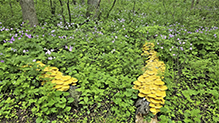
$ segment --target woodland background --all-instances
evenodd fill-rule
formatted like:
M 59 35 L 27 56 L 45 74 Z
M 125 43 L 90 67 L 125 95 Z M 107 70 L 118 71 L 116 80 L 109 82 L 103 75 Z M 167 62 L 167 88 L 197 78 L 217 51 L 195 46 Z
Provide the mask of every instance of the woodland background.
M 219 87 L 219 40 L 218 36 L 219 0 L 79 0 L 0 0 L 0 90 L 1 94 L 0 99 L 0 118 L 2 122 L 54 122 L 131 122 L 135 122 L 135 103 L 138 98 L 138 91 L 132 89 L 134 81 L 143 73 L 142 69 L 148 56 L 141 56 L 142 51 L 142 47 L 145 42 L 151 42 L 155 44 L 155 51 L 159 53 L 160 60 L 165 62 L 166 68 L 165 74 L 163 80 L 168 88 L 164 106 L 157 115 L 158 121 L 162 123 L 181 123 L 183 122 L 188 123 L 192 122 L 199 123 L 210 122 L 214 123 L 219 122 L 219 93 L 218 95 Z M 72 76 L 78 79 L 77 86 L 82 93 L 78 107 L 72 106 L 73 98 L 66 98 L 70 93 L 51 90 L 51 83 L 42 86 L 39 77 L 41 71 L 37 71 L 31 68 L 25 68 L 26 72 L 21 71 L 20 67 L 36 61 L 40 61 L 47 65 L 58 67 L 63 74 Z M 145 117 L 146 121 L 154 116 L 150 113 Z

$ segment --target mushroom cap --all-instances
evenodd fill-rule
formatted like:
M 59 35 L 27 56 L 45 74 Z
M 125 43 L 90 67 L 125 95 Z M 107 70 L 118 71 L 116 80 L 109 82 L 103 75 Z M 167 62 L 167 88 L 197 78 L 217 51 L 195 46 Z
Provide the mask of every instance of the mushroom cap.
M 157 91 L 156 94 L 157 96 L 164 97 L 166 96 L 166 91 Z
M 164 85 L 165 83 L 159 79 L 155 81 L 154 84 L 157 85 Z
M 139 91 L 144 94 L 150 94 L 151 92 L 149 88 L 143 88 L 145 89 L 140 89 Z
M 65 91 L 66 91 L 71 87 L 69 85 L 65 85 L 64 87 L 62 84 L 62 87 L 56 90 Z
M 62 75 L 63 76 L 61 72 L 58 71 L 55 77 L 57 79 L 62 79 Z
M 145 81 L 144 76 L 143 77 L 142 75 L 138 77 L 138 81 L 140 82 L 144 82 Z
M 154 75 L 155 74 L 154 71 L 152 71 L 148 70 L 144 73 L 150 75 Z
M 159 90 L 164 91 L 168 89 L 167 86 L 163 85 L 161 86 L 159 86 Z
M 136 85 L 135 85 L 131 88 L 133 89 L 137 89 L 135 90 L 140 89 L 140 87 Z
M 160 104 L 156 104 L 155 107 L 157 109 L 161 109 L 159 108 L 164 107 Z
M 69 80 L 65 81 L 64 81 L 63 85 L 68 85 L 73 83 L 70 78 Z
M 157 96 L 154 94 L 150 94 L 146 96 L 154 98 Z
M 155 104 L 154 103 L 150 103 L 149 106 L 151 107 L 155 107 Z
M 146 95 L 142 93 L 138 93 L 138 96 L 141 97 L 145 97 Z
M 151 102 L 156 104 L 159 103 L 160 103 L 160 101 L 156 99 L 152 98 L 150 98 L 150 100 Z
M 55 84 L 57 85 L 53 88 L 58 89 L 62 88 L 63 85 L 57 84 Z
M 65 82 L 60 79 L 54 79 L 50 82 L 53 83 L 60 84 L 60 85 L 64 83 Z
M 158 87 L 156 85 L 152 84 L 151 86 L 150 84 L 150 89 L 157 90 Z
M 51 70 L 49 66 L 48 66 L 46 67 L 45 67 L 43 71 L 48 72 L 48 71 L 52 71 L 52 68 Z
M 60 70 L 56 67 L 51 67 L 49 68 L 53 71 L 58 71 Z
M 78 81 L 76 78 L 70 78 L 72 79 L 72 83 L 73 81 L 74 83 Z
M 77 85 L 75 84 L 77 83 L 72 83 L 73 86 Z
M 163 99 L 161 99 L 160 103 L 163 104 L 165 104 L 165 100 Z
M 156 99 L 160 100 L 164 98 L 160 96 L 158 96 L 157 95 Z
M 141 82 L 137 80 L 137 81 L 132 82 L 136 85 L 141 86 L 143 84 Z
M 70 79 L 72 77 L 70 76 L 62 76 L 62 80 L 64 80 L 65 81 Z
M 153 113 L 156 112 L 156 109 L 152 107 L 151 109 L 150 107 L 150 111 Z

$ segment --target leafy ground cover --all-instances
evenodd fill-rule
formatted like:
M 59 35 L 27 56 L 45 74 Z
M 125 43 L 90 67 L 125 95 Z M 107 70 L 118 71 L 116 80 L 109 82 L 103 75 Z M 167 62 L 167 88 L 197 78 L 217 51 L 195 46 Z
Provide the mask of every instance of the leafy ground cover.
M 192 122 L 219 122 L 219 93 L 219 80 L 218 76 L 219 64 L 219 46 L 218 17 L 217 8 L 218 2 L 211 0 L 206 6 L 206 1 L 200 2 L 194 9 L 190 9 L 191 5 L 191 1 L 163 1 L 159 0 L 134 2 L 130 0 L 122 0 L 117 2 L 107 19 L 106 18 L 112 3 L 101 2 L 101 13 L 100 20 L 96 21 L 90 20 L 82 25 L 80 24 L 88 19 L 85 17 L 86 9 L 86 5 L 72 5 L 72 22 L 67 25 L 63 25 L 63 18 L 61 14 L 51 15 L 48 8 L 49 4 L 45 2 L 39 1 L 35 4 L 40 25 L 35 27 L 33 32 L 31 28 L 24 27 L 24 23 L 22 23 L 22 15 L 20 6 L 16 1 L 12 1 L 13 9 L 13 16 L 7 2 L 0 3 L 6 5 L 0 8 L 2 15 L 0 19 L 0 78 L 1 106 L 0 115 L 1 121 L 42 122 L 134 122 L 135 116 L 135 109 L 134 104 L 137 99 L 138 91 L 132 89 L 134 81 L 143 73 L 142 69 L 145 65 L 145 61 L 148 60 L 148 56 L 141 56 L 143 44 L 150 42 L 155 44 L 154 50 L 159 53 L 160 60 L 165 62 L 166 68 L 165 74 L 163 80 L 168 88 L 164 106 L 157 115 L 159 122 L 163 123 L 172 122 L 183 122 L 187 123 Z M 77 86 L 82 93 L 78 107 L 72 106 L 73 98 L 66 98 L 70 93 L 57 91 L 50 89 L 53 86 L 49 83 L 42 86 L 39 76 L 43 71 L 35 71 L 36 65 L 31 68 L 26 68 L 24 73 L 20 68 L 29 63 L 33 63 L 36 61 L 40 61 L 47 65 L 54 66 L 58 68 L 65 75 L 69 75 L 78 79 Z M 153 117 L 151 112 L 146 119 Z M 57 13 L 62 10 L 57 7 Z M 63 13 L 67 13 L 66 9 Z

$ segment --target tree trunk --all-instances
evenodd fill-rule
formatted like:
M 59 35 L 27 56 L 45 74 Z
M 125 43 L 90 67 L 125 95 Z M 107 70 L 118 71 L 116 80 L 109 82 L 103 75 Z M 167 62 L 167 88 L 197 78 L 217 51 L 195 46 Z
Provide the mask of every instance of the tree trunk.
M 29 21 L 28 24 L 29 25 L 31 26 L 29 27 L 34 27 L 34 25 L 38 25 L 38 21 L 34 5 L 34 1 L 32 0 L 20 0 L 20 5 L 22 9 L 23 21 Z
M 101 0 L 88 0 L 87 2 L 88 6 L 86 16 L 89 17 L 92 15 L 93 15 L 93 19 L 94 19 L 98 16 L 99 12 L 99 4 Z

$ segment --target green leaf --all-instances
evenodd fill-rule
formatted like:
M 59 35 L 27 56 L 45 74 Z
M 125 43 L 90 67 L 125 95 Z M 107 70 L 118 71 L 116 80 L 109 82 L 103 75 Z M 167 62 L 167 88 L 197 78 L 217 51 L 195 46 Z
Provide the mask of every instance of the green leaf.
M 84 102 L 87 103 L 88 101 L 88 97 L 84 97 Z

